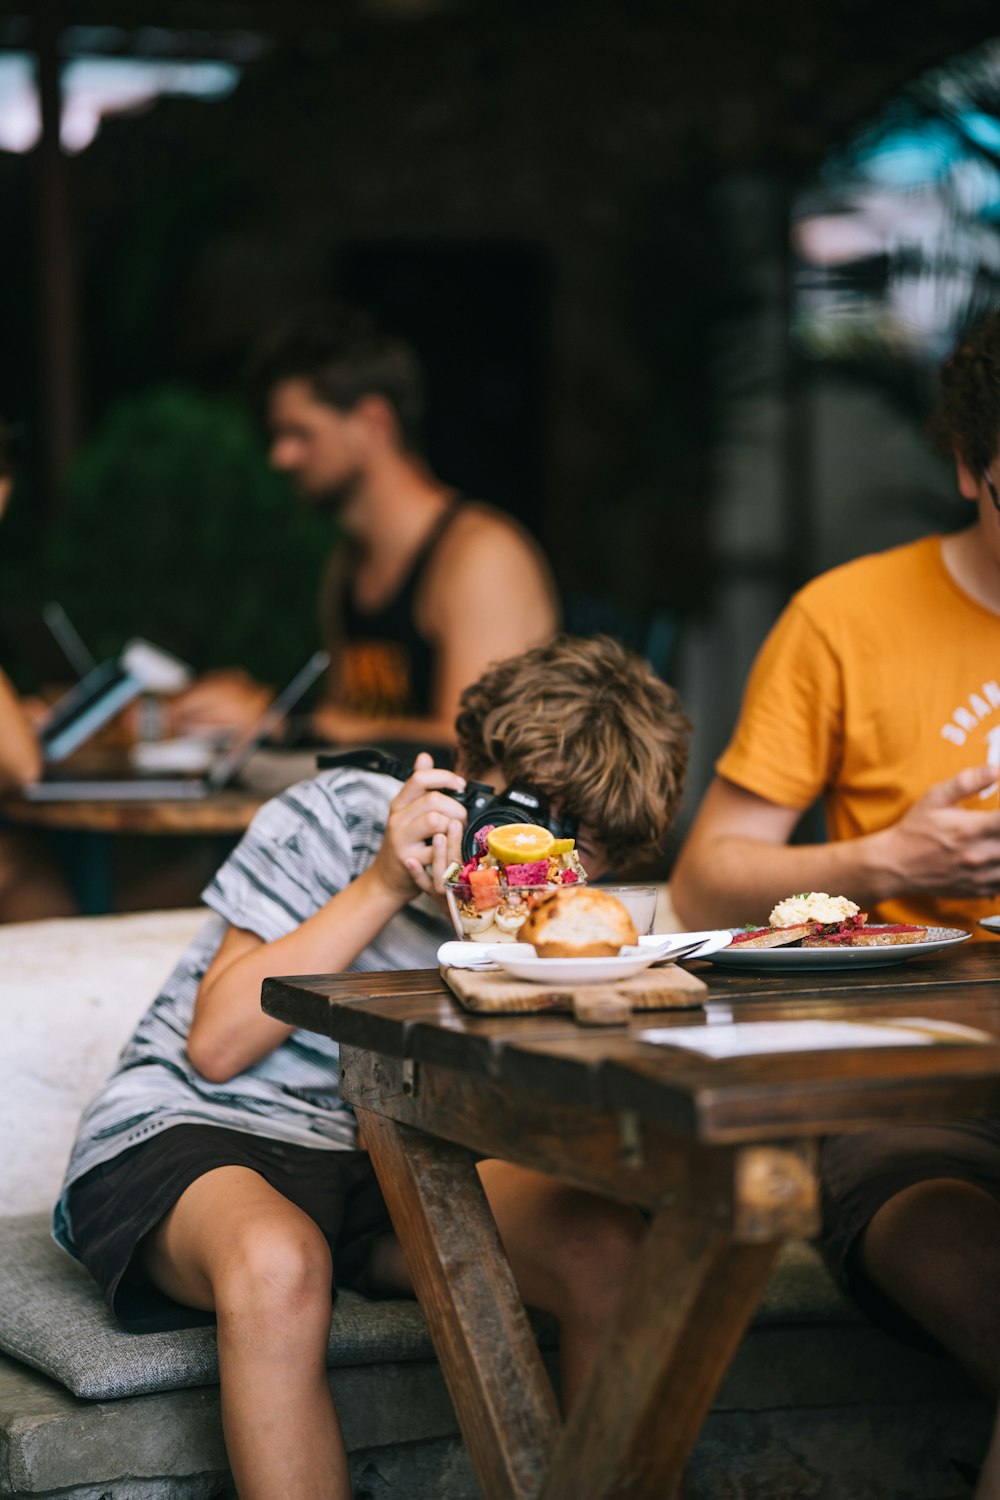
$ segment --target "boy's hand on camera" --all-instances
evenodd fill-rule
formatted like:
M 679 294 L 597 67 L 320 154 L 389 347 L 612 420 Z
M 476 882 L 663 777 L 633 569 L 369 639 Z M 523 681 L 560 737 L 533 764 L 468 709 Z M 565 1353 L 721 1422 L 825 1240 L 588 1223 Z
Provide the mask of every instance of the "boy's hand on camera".
M 465 808 L 444 791 L 462 791 L 465 780 L 452 771 L 434 767 L 432 756 L 423 752 L 417 756 L 412 774 L 392 802 L 382 845 L 373 867 L 385 886 L 408 901 L 418 891 L 434 894 L 442 891 L 444 872 L 452 861 L 461 858 L 461 841 L 466 815 Z

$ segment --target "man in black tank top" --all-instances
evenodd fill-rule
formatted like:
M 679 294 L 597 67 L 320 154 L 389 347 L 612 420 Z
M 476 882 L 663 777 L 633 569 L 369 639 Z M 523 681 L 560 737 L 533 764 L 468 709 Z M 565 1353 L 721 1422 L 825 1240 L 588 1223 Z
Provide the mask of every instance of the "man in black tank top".
M 326 698 L 313 712 L 312 731 L 325 741 L 348 744 L 391 739 L 450 745 L 459 694 L 490 664 L 546 640 L 558 626 L 558 603 L 548 566 L 537 544 L 509 517 L 483 504 L 460 500 L 430 472 L 421 454 L 422 376 L 411 348 L 379 330 L 365 314 L 337 305 L 303 313 L 262 345 L 253 366 L 254 383 L 271 432 L 271 463 L 290 475 L 302 499 L 334 512 L 347 537 L 327 566 L 320 602 L 321 627 L 333 659 Z M 177 704 L 177 727 L 246 723 L 256 718 L 264 691 L 244 674 L 224 673 L 202 680 Z

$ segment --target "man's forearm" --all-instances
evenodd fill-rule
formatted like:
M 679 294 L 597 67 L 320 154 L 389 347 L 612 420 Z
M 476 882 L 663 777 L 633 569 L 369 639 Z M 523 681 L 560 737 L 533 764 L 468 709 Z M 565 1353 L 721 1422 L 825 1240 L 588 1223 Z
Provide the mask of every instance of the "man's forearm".
M 793 893 L 817 890 L 847 896 L 865 910 L 893 894 L 892 872 L 883 836 L 876 834 L 852 840 L 810 845 L 773 844 L 740 836 L 720 836 L 681 856 L 670 884 L 673 904 L 685 926 L 694 929 L 710 926 L 734 926 L 765 921 L 776 902 Z
M 195 1066 L 209 1078 L 224 1081 L 252 1065 L 282 1042 L 291 1029 L 265 1015 L 259 1007 L 262 981 L 273 974 L 338 972 L 347 968 L 406 903 L 402 898 L 386 889 L 373 868 L 367 869 L 292 932 L 269 943 L 257 944 L 214 976 L 210 969 L 199 994 L 187 1048 Z

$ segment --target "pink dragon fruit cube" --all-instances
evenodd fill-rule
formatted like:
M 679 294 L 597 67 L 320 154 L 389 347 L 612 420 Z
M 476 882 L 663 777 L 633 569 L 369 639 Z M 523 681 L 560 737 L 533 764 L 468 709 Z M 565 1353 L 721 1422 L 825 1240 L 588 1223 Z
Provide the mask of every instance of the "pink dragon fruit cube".
M 527 863 L 506 865 L 505 870 L 508 886 L 543 885 L 548 883 L 549 863 L 548 859 L 544 859 Z

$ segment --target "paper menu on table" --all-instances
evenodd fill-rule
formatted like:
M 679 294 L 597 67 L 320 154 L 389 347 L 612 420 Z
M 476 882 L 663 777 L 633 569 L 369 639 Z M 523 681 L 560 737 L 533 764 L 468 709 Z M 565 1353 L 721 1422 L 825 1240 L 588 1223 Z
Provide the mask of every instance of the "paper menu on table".
M 861 1022 L 796 1020 L 650 1029 L 640 1032 L 641 1040 L 658 1045 L 674 1046 L 716 1059 L 823 1050 L 965 1043 L 991 1043 L 994 1039 L 989 1034 L 960 1024 L 916 1017 L 896 1019 L 890 1022 L 871 1021 Z

